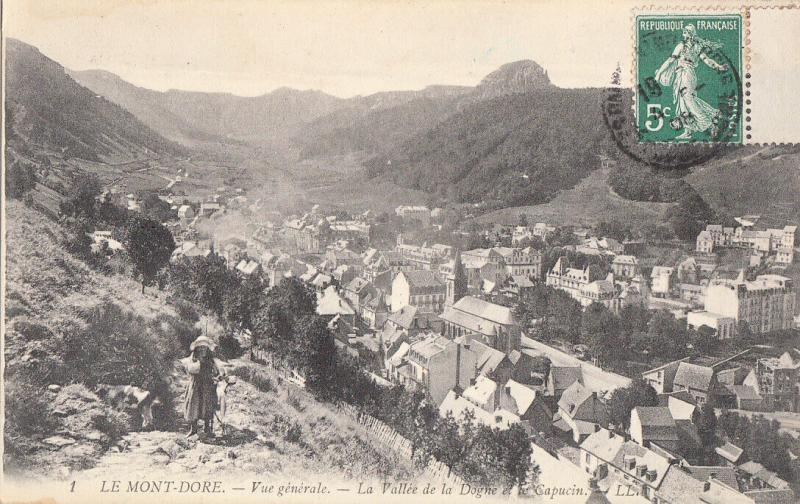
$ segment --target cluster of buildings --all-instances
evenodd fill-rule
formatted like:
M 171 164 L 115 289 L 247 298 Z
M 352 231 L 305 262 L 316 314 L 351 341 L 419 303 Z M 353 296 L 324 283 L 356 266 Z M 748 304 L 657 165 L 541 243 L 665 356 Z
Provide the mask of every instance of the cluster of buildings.
M 703 327 L 714 332 L 719 339 L 734 338 L 743 323 L 756 335 L 797 327 L 796 294 L 793 280 L 789 277 L 777 274 L 762 274 L 752 278 L 746 278 L 742 267 L 736 276 L 720 267 L 716 255 L 709 252 L 686 257 L 676 264 L 649 266 L 650 272 L 646 278 L 636 255 L 622 253 L 626 247 L 611 239 L 588 237 L 574 249 L 586 254 L 607 256 L 608 269 L 595 264 L 580 268 L 571 267 L 566 258 L 561 256 L 545 276 L 546 284 L 567 293 L 585 307 L 596 302 L 602 304 L 616 314 L 626 305 L 637 304 L 653 309 L 667 309 L 686 322 L 688 327 L 697 330 Z M 793 260 L 796 226 L 786 226 L 780 229 L 754 230 L 752 221 L 740 218 L 741 226 L 735 229 L 711 225 L 698 237 L 698 245 L 708 236 L 714 247 L 742 247 L 762 253 L 761 257 L 774 257 L 774 263 L 787 264 Z M 755 235 L 764 238 L 764 243 L 752 241 Z
M 748 360 L 743 354 L 734 360 L 728 359 L 712 364 L 691 361 L 684 359 L 668 363 L 643 373 L 643 379 L 659 393 L 668 394 L 682 394 L 686 401 L 699 406 L 711 401 L 719 407 L 752 411 L 779 411 L 800 412 L 800 350 L 786 351 L 778 357 L 760 357 Z
M 597 265 L 589 265 L 583 268 L 572 268 L 565 257 L 560 257 L 546 276 L 546 285 L 565 292 L 585 307 L 597 302 L 603 305 L 616 314 L 625 306 L 634 304 L 639 305 L 645 305 L 650 294 L 650 287 L 639 271 L 637 258 L 629 255 L 617 255 L 611 265 L 611 271 L 606 273 Z
M 398 384 L 424 393 L 441 414 L 461 422 L 467 413 L 478 423 L 502 430 L 520 424 L 536 443 L 560 461 L 578 468 L 610 494 L 623 485 L 640 498 L 659 503 L 794 502 L 794 496 L 787 483 L 755 462 L 742 460 L 742 450 L 728 443 L 718 448 L 715 466 L 696 465 L 700 439 L 692 420 L 698 408 L 712 400 L 726 408 L 800 411 L 800 356 L 788 352 L 777 358 L 759 358 L 751 365 L 726 361 L 711 365 L 682 359 L 642 373 L 658 394 L 659 406 L 633 408 L 628 429 L 609 424 L 609 392 L 582 365 L 554 365 L 527 346 L 513 308 L 515 298 L 541 281 L 568 294 L 585 307 L 598 302 L 617 314 L 626 305 L 681 308 L 689 328 L 711 330 L 720 338 L 734 338 L 742 321 L 756 334 L 792 327 L 796 298 L 791 279 L 778 275 L 761 275 L 754 279 L 712 277 L 716 266 L 702 253 L 671 266 L 654 265 L 646 275 L 634 252 L 613 239 L 584 236 L 575 251 L 607 257 L 607 271 L 593 265 L 575 269 L 563 256 L 545 272 L 540 251 L 523 245 L 535 236 L 545 240 L 556 229 L 543 223 L 514 228 L 510 247 L 498 246 L 462 251 L 444 244 L 409 244 L 399 234 L 393 247 L 380 249 L 370 246 L 373 218 L 368 212 L 346 221 L 322 214 L 316 206 L 309 213 L 255 226 L 247 239 L 217 245 L 231 267 L 245 274 L 263 274 L 272 286 L 294 276 L 316 290 L 318 314 L 326 319 L 340 350 L 359 358 L 378 384 Z M 394 211 L 399 218 L 427 226 L 438 217 L 425 206 L 400 206 Z M 184 242 L 175 255 L 199 255 L 211 248 L 198 242 Z M 769 251 L 785 250 L 784 237 L 775 240 Z
M 771 256 L 776 264 L 788 265 L 792 263 L 794 256 L 795 238 L 797 227 L 788 225 L 781 228 L 757 228 L 759 216 L 746 216 L 735 219 L 740 225 L 736 227 L 727 227 L 717 224 L 708 224 L 706 229 L 698 234 L 696 241 L 696 251 L 705 254 L 712 254 L 717 250 L 723 248 L 736 247 L 750 250 L 756 256 L 763 259 Z
M 370 213 L 366 212 L 351 220 L 340 220 L 334 215 L 325 215 L 320 212 L 319 205 L 314 205 L 311 211 L 300 216 L 290 216 L 283 221 L 280 231 L 282 242 L 288 249 L 301 253 L 322 254 L 327 250 L 328 246 L 342 240 L 347 241 L 369 243 L 372 226 Z
M 782 503 L 788 504 L 795 501 L 795 496 L 788 483 L 753 461 L 741 462 L 742 450 L 729 443 L 717 448 L 717 465 L 694 465 L 661 446 L 658 441 L 647 438 L 676 437 L 679 430 L 667 406 L 645 408 L 639 406 L 632 411 L 631 435 L 598 426 L 580 445 L 578 458 L 581 469 L 599 483 L 600 488 L 611 494 L 635 496 L 646 502 L 674 504 Z
M 512 233 L 512 245 L 516 245 L 522 243 L 526 240 L 531 240 L 535 237 L 540 239 L 546 241 L 549 235 L 555 231 L 556 227 L 542 222 L 538 222 L 531 226 L 516 226 Z

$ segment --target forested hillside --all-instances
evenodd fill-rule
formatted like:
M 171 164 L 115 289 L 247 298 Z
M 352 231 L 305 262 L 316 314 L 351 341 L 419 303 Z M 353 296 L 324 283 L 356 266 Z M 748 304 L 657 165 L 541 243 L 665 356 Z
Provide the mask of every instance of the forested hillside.
M 367 166 L 371 177 L 389 177 L 401 185 L 441 195 L 456 201 L 478 202 L 483 201 L 499 206 L 531 204 L 546 201 L 562 189 L 571 187 L 600 165 L 599 154 L 615 149 L 600 116 L 600 91 L 595 89 L 571 90 L 551 88 L 526 93 L 507 95 L 476 103 L 450 116 L 428 131 L 419 133 L 386 154 L 372 159 Z
M 546 71 L 533 61 L 524 60 L 506 64 L 487 75 L 476 87 L 456 86 L 431 86 L 419 91 L 380 92 L 364 97 L 356 97 L 348 100 L 348 106 L 311 122 L 300 130 L 293 140 L 299 145 L 303 158 L 345 154 L 356 152 L 370 154 L 388 152 L 405 140 L 429 130 L 442 120 L 472 104 L 497 97 L 554 88 L 550 82 Z
M 7 39 L 6 77 L 6 121 L 8 145 L 11 151 L 24 155 L 39 151 L 49 151 L 64 157 L 76 157 L 92 161 L 100 161 L 105 158 L 130 160 L 139 157 L 154 157 L 160 154 L 177 154 L 182 152 L 181 148 L 165 139 L 119 106 L 99 96 L 75 82 L 59 64 L 41 54 L 36 48 L 14 39 Z
M 428 130 L 452 113 L 460 100 L 460 96 L 430 97 L 424 96 L 387 108 L 373 108 L 361 103 L 335 112 L 317 119 L 305 127 L 295 136 L 294 141 L 300 148 L 300 157 L 307 158 L 355 153 L 374 154 L 383 152 L 389 147 L 400 144 L 421 131 Z

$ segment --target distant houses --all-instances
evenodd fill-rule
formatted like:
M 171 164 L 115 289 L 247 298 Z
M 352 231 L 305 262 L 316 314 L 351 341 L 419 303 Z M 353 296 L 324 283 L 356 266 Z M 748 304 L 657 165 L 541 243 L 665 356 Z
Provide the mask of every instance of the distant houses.
M 695 251 L 706 254 L 711 254 L 719 248 L 736 247 L 745 248 L 763 257 L 772 256 L 776 263 L 785 265 L 793 263 L 797 226 L 789 225 L 779 228 L 756 229 L 757 218 L 751 220 L 740 218 L 738 227 L 726 227 L 716 224 L 710 224 L 697 235 Z
M 395 210 L 396 215 L 405 220 L 411 221 L 412 220 L 417 221 L 424 227 L 429 227 L 431 222 L 431 210 L 425 206 L 398 206 Z
M 615 285 L 613 273 L 604 276 L 597 265 L 589 265 L 582 269 L 569 267 L 566 257 L 560 257 L 547 275 L 546 285 L 565 292 L 580 303 L 584 307 L 594 303 L 602 304 L 614 313 L 618 313 L 622 304 Z

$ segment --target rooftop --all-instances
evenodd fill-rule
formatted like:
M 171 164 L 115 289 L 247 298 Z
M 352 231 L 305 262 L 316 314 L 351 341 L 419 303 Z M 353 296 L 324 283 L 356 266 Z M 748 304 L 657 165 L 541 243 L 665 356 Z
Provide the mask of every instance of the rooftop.
M 402 275 L 406 278 L 410 286 L 414 288 L 432 288 L 443 287 L 444 285 L 432 270 L 413 270 L 411 271 L 404 271 L 399 274 Z
M 499 305 L 477 298 L 470 296 L 466 296 L 461 299 L 452 306 L 453 309 L 463 312 L 478 316 L 484 319 L 503 325 L 515 325 L 516 321 L 510 308 Z
M 641 406 L 636 406 L 634 410 L 643 426 L 675 426 L 675 422 L 668 407 L 664 406 L 647 407 Z
M 525 414 L 535 399 L 537 392 L 525 385 L 510 379 L 505 383 L 505 391 L 513 398 L 516 405 L 516 411 L 511 412 L 520 415 Z
M 418 355 L 422 358 L 427 360 L 444 350 L 448 345 L 454 344 L 453 341 L 445 337 L 432 334 L 412 344 L 410 352 L 414 355 Z
M 732 463 L 736 463 L 739 459 L 743 453 L 743 449 L 729 442 L 727 442 L 719 447 L 715 448 L 715 452 L 722 457 Z
M 333 286 L 329 286 L 318 299 L 317 308 L 317 314 L 322 315 L 354 315 L 355 311 L 350 306 L 348 302 L 341 297 Z
M 555 390 L 564 390 L 577 381 L 583 382 L 582 369 L 578 366 L 550 366 L 549 379 L 553 384 Z
M 393 312 L 389 315 L 387 320 L 400 327 L 405 329 L 409 329 L 413 326 L 414 320 L 417 314 L 417 308 L 408 304 L 395 312 Z
M 463 396 L 477 405 L 481 406 L 487 403 L 497 389 L 497 383 L 485 376 L 482 375 L 477 377 L 475 383 L 463 391 Z
M 685 467 L 686 471 L 693 477 L 699 481 L 706 482 L 709 478 L 713 478 L 734 489 L 738 489 L 739 487 L 736 477 L 736 472 L 734 468 L 729 466 L 692 466 L 690 465 Z
M 678 367 L 674 380 L 674 384 L 702 391 L 709 391 L 713 377 L 713 369 L 709 367 L 693 364 L 686 362 L 681 362 Z
M 592 391 L 582 385 L 579 381 L 575 381 L 564 391 L 558 403 L 559 409 L 565 412 L 571 417 L 576 413 L 578 409 L 584 402 L 593 397 Z
M 638 261 L 636 257 L 631 255 L 618 255 L 613 259 L 613 264 L 637 265 Z

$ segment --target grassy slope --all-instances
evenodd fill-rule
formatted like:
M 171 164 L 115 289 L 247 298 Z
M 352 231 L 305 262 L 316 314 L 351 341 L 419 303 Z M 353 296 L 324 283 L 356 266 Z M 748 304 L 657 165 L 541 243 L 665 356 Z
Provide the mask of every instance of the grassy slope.
M 67 316 L 76 308 L 92 306 L 106 300 L 116 302 L 147 318 L 152 318 L 159 314 L 175 315 L 174 311 L 165 304 L 163 296 L 150 288 L 145 296 L 140 295 L 141 285 L 131 278 L 116 276 L 104 276 L 92 270 L 81 261 L 72 257 L 60 246 L 63 235 L 62 228 L 38 212 L 12 200 L 7 202 L 7 317 L 11 321 L 18 317 L 28 316 L 49 319 Z
M 555 225 L 566 225 L 587 226 L 602 221 L 619 220 L 630 224 L 635 227 L 647 223 L 661 223 L 664 214 L 671 204 L 636 202 L 624 199 L 612 192 L 606 181 L 608 174 L 608 170 L 597 170 L 592 172 L 575 187 L 561 192 L 549 202 L 538 205 L 506 208 L 487 213 L 477 219 L 483 222 L 512 225 L 517 223 L 520 212 L 527 214 L 529 221 L 540 221 Z
M 17 377 L 16 372 L 41 361 L 49 372 L 61 362 L 49 349 L 61 345 L 62 332 L 76 323 L 80 328 L 85 324 L 81 312 L 108 302 L 116 304 L 151 321 L 160 315 L 177 316 L 164 301 L 165 296 L 150 289 L 144 297 L 140 292 L 141 286 L 131 278 L 118 276 L 105 276 L 92 270 L 62 248 L 63 229 L 40 213 L 12 200 L 7 203 L 6 331 L 5 336 L 6 385 L 13 383 L 28 384 L 26 379 Z M 97 455 L 100 447 L 86 438 L 55 453 L 42 443 L 42 437 L 56 432 L 41 432 L 37 430 L 14 442 L 17 447 L 23 447 L 25 453 L 17 459 L 6 453 L 6 468 L 10 471 L 13 467 L 44 473 L 53 468 L 64 466 L 85 466 L 87 459 Z M 26 337 L 19 328 L 30 324 L 41 324 L 52 332 L 38 338 Z M 44 399 L 50 411 L 58 399 L 54 395 L 42 391 L 36 399 Z M 73 432 L 68 418 L 64 420 L 56 430 Z M 55 419 L 50 412 L 47 417 Z M 16 414 L 7 410 L 8 415 Z
M 244 471 L 292 474 L 323 473 L 353 478 L 381 472 L 389 477 L 402 477 L 414 469 L 375 445 L 361 428 L 349 419 L 301 392 L 295 392 L 295 400 L 287 401 L 286 385 L 279 385 L 273 375 L 274 390 L 265 392 L 243 381 L 232 390 L 230 423 L 234 426 L 231 443 L 214 445 L 198 444 L 182 448 L 174 469 L 194 473 L 206 467 L 197 461 L 200 454 L 211 460 L 221 453 L 226 469 L 240 474 Z M 7 275 L 7 334 L 5 352 L 7 371 L 39 348 L 41 341 L 27 341 L 12 329 L 18 321 L 38 322 L 49 327 L 55 332 L 80 309 L 112 301 L 148 319 L 164 314 L 174 315 L 174 311 L 166 304 L 166 295 L 151 289 L 143 296 L 137 283 L 124 276 L 99 274 L 68 254 L 60 245 L 63 235 L 61 228 L 38 212 L 12 200 L 7 205 L 8 226 Z M 127 436 L 131 446 L 115 463 L 111 454 L 101 457 L 82 439 L 75 445 L 55 451 L 33 438 L 27 445 L 32 451 L 23 465 L 25 477 L 48 473 L 47 478 L 67 477 L 68 472 L 54 473 L 53 468 L 76 465 L 76 459 L 80 458 L 79 469 L 99 463 L 102 470 L 119 470 L 122 474 L 145 473 L 162 468 L 165 461 L 150 448 L 171 446 L 184 435 L 177 432 L 137 433 Z M 287 441 L 274 421 L 277 414 L 301 425 L 302 434 L 297 441 Z M 228 448 L 235 450 L 238 463 L 228 458 Z M 183 378 L 178 374 L 177 389 L 182 390 Z M 254 366 L 247 362 L 236 362 L 236 366 Z M 142 453 L 135 453 L 138 447 L 150 447 Z M 51 401 L 56 397 L 44 393 Z M 175 405 L 180 409 L 180 396 Z M 186 467 L 193 460 L 194 466 Z
M 712 206 L 735 216 L 749 214 L 761 214 L 764 224 L 781 225 L 788 223 L 800 224 L 800 170 L 798 166 L 800 162 L 800 153 L 796 149 L 780 146 L 766 148 L 740 159 L 722 159 L 697 168 L 686 178 Z
M 398 205 L 416 205 L 425 204 L 430 199 L 428 194 L 421 191 L 403 187 L 389 180 L 376 179 L 364 180 L 357 176 L 350 178 L 345 178 L 342 182 L 332 186 L 324 187 L 308 192 L 306 196 L 309 202 L 319 203 L 326 207 L 339 208 L 350 211 L 362 211 L 366 209 L 392 212 Z

